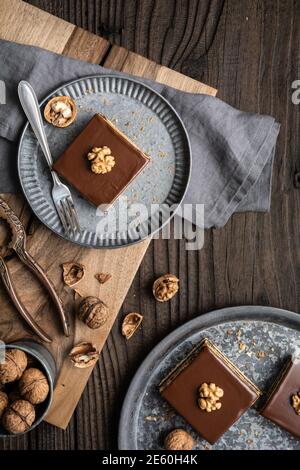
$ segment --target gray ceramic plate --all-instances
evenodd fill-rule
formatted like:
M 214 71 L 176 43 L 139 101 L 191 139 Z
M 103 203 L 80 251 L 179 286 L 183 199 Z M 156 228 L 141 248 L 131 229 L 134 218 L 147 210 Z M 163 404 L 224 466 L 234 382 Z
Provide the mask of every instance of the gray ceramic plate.
M 119 448 L 123 450 L 142 449 L 146 450 L 162 449 L 163 438 L 170 430 L 180 427 L 189 431 L 195 439 L 196 443 L 195 449 L 207 449 L 212 447 L 199 437 L 182 418 L 174 413 L 166 402 L 159 396 L 158 385 L 162 378 L 204 337 L 210 338 L 239 368 L 263 390 L 267 390 L 288 355 L 300 349 L 300 315 L 287 311 L 274 308 L 254 306 L 245 306 L 223 309 L 199 316 L 175 330 L 156 346 L 139 368 L 128 390 L 122 409 L 119 428 Z M 261 401 L 255 407 L 248 410 L 234 426 L 214 445 L 213 449 L 300 449 L 300 441 L 279 427 L 260 416 L 257 410 Z M 248 347 L 242 352 L 239 345 L 242 341 Z M 260 352 L 264 353 L 266 357 L 258 357 Z
M 18 163 L 20 181 L 27 201 L 40 221 L 57 234 L 69 240 L 88 247 L 118 247 L 135 243 L 153 234 L 169 221 L 176 211 L 167 209 L 173 205 L 180 204 L 187 188 L 191 169 L 191 156 L 189 140 L 183 124 L 177 113 L 164 98 L 149 87 L 133 79 L 108 75 L 81 78 L 65 85 L 52 92 L 41 104 L 41 108 L 51 97 L 59 95 L 69 95 L 77 102 L 78 114 L 76 121 L 67 129 L 58 129 L 47 123 L 44 124 L 54 160 L 60 155 L 96 112 L 104 114 L 145 152 L 151 156 L 151 162 L 123 193 L 127 198 L 127 204 L 142 203 L 150 213 L 150 205 L 164 203 L 161 213 L 157 210 L 152 214 L 152 220 L 136 221 L 129 226 L 122 226 L 114 230 L 108 231 L 101 228 L 100 223 L 104 215 L 71 188 L 72 194 L 83 231 L 76 236 L 66 235 L 56 213 L 51 197 L 51 177 L 36 139 L 28 125 L 24 129 L 19 146 Z M 117 201 L 108 211 L 120 210 Z

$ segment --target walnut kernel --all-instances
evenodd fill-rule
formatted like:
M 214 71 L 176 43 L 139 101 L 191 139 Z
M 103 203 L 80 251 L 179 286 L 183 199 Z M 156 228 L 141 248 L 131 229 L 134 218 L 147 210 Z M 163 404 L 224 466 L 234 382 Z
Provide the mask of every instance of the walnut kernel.
M 122 324 L 122 334 L 127 340 L 130 339 L 137 330 L 139 327 L 143 319 L 142 315 L 138 313 L 133 312 L 128 314 L 124 317 Z
M 198 405 L 200 409 L 204 411 L 209 412 L 215 411 L 220 409 L 222 405 L 219 399 L 223 397 L 224 393 L 223 389 L 217 386 L 213 383 L 204 383 L 199 387 L 199 392 Z
M 66 285 L 72 287 L 79 283 L 83 278 L 85 274 L 85 268 L 82 264 L 74 262 L 67 262 L 62 264 L 63 274 L 63 279 Z
M 0 420 L 4 412 L 8 405 L 9 401 L 8 396 L 5 392 L 1 391 L 0 392 Z
M 67 96 L 58 96 L 49 100 L 45 107 L 44 112 L 44 116 L 47 121 L 57 127 L 63 128 L 67 127 L 73 123 L 77 115 L 77 108 L 75 103 L 71 97 Z
M 8 349 L 5 354 L 5 362 L 0 364 L 0 383 L 4 384 L 12 382 L 19 379 L 23 373 L 27 366 L 27 358 L 26 354 L 22 351 L 18 349 Z
M 35 410 L 33 406 L 29 401 L 23 400 L 14 401 L 4 413 L 2 421 L 4 427 L 9 433 L 14 434 L 22 433 L 28 430 L 32 425 L 35 419 Z
M 49 386 L 48 381 L 46 377 L 43 372 L 38 369 L 34 368 L 28 368 L 23 374 L 20 380 L 19 385 L 19 390 L 22 397 L 23 398 L 29 401 L 33 404 L 38 404 L 43 402 L 47 398 L 49 391 Z
M 179 289 L 179 279 L 175 275 L 171 274 L 166 274 L 161 276 L 154 282 L 153 287 L 153 294 L 156 299 L 160 302 L 164 302 L 169 300 L 176 294 Z
M 87 342 L 83 342 L 72 348 L 69 354 L 69 356 L 74 366 L 80 368 L 84 368 L 93 366 L 97 362 L 99 358 L 99 353 L 96 348 L 92 344 Z
M 299 392 L 293 395 L 292 396 L 292 405 L 294 410 L 297 415 L 300 415 L 300 390 Z
M 83 321 L 88 327 L 92 329 L 96 329 L 104 325 L 107 320 L 109 312 L 107 305 L 96 297 L 90 296 L 83 299 L 79 306 L 79 311 L 78 313 L 79 319 Z
M 184 430 L 182 429 L 176 429 L 172 431 L 171 431 L 166 437 L 164 441 L 164 446 L 166 450 L 192 450 L 194 446 L 194 440 L 190 434 Z
M 87 157 L 90 162 L 91 160 L 91 169 L 94 173 L 99 174 L 104 174 L 110 172 L 115 165 L 115 159 L 111 152 L 110 148 L 106 146 L 102 147 L 96 147 L 92 148 L 91 152 L 88 153 Z
M 104 284 L 105 283 L 112 278 L 112 275 L 108 273 L 101 273 L 103 272 L 95 274 L 95 278 L 97 279 L 100 284 Z

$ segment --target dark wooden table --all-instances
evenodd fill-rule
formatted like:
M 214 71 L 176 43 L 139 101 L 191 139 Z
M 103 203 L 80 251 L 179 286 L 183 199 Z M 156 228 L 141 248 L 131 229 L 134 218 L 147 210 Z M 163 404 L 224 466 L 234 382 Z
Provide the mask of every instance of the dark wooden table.
M 179 325 L 200 314 L 214 309 L 231 305 L 248 304 L 270 305 L 298 311 L 300 302 L 299 280 L 300 276 L 300 191 L 296 173 L 300 171 L 299 147 L 300 143 L 299 106 L 292 103 L 292 82 L 300 77 L 300 0 L 293 0 L 110 0 L 29 0 L 30 3 L 154 60 L 217 88 L 219 97 L 232 105 L 245 110 L 273 115 L 281 124 L 273 177 L 272 205 L 271 214 L 248 213 L 234 215 L 224 228 L 205 231 L 205 247 L 200 251 L 185 251 L 184 241 L 172 240 L 153 240 L 148 250 L 123 306 L 124 311 L 141 311 L 145 316 L 142 331 L 125 344 L 120 335 L 120 315 L 114 326 L 91 378 L 67 430 L 62 431 L 45 423 L 25 437 L 0 441 L 0 449 L 116 449 L 119 414 L 125 392 L 134 373 L 141 361 L 159 340 Z M 179 276 L 181 284 L 180 294 L 171 303 L 159 304 L 153 300 L 149 286 L 154 277 L 166 272 L 171 272 Z

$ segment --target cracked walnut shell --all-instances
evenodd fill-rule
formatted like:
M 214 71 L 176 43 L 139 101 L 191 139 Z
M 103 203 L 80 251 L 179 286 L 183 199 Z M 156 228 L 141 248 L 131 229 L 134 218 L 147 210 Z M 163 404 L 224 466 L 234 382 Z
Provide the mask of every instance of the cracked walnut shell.
M 166 274 L 161 276 L 154 282 L 153 287 L 153 294 L 156 300 L 160 302 L 164 302 L 169 300 L 178 292 L 179 288 L 179 279 L 175 275 L 171 274 Z
M 8 349 L 5 354 L 5 361 L 2 363 L 0 363 L 0 383 L 3 384 L 9 383 L 19 379 L 23 373 L 27 366 L 27 358 L 26 354 L 22 351 L 18 349 Z
M 112 277 L 112 275 L 108 273 L 101 273 L 103 272 L 95 274 L 95 278 L 97 279 L 100 284 L 103 284 L 110 280 Z
M 130 339 L 137 330 L 141 324 L 143 317 L 142 315 L 138 313 L 133 312 L 128 314 L 124 317 L 122 324 L 122 334 L 127 340 Z
M 9 401 L 8 396 L 5 392 L 1 391 L 0 392 L 0 420 L 4 412 L 8 405 Z
M 74 366 L 78 368 L 84 368 L 93 366 L 97 362 L 99 358 L 99 353 L 96 348 L 92 344 L 87 342 L 83 342 L 72 348 L 69 354 L 69 356 Z
M 64 283 L 70 287 L 72 287 L 79 283 L 83 278 L 85 274 L 85 268 L 82 264 L 74 262 L 66 262 L 61 265 L 63 270 L 63 277 Z
M 101 147 L 96 147 L 92 148 L 91 152 L 88 153 L 87 157 L 90 162 L 91 160 L 91 170 L 96 174 L 102 174 L 109 173 L 115 165 L 115 159 L 111 152 L 110 148 L 106 146 Z
M 213 383 L 203 383 L 199 389 L 199 394 L 198 405 L 201 410 L 208 412 L 216 411 L 220 409 L 222 405 L 219 399 L 223 397 L 224 393 L 223 389 L 217 386 Z
M 97 297 L 90 296 L 83 299 L 79 306 L 79 310 L 78 313 L 79 319 L 83 321 L 88 327 L 92 329 L 96 329 L 104 325 L 107 320 L 109 312 L 108 306 Z
M 23 374 L 20 380 L 19 385 L 19 390 L 22 397 L 27 400 L 33 404 L 38 404 L 43 402 L 47 398 L 49 391 L 49 386 L 48 381 L 46 377 L 43 372 L 38 369 L 34 368 L 28 368 Z
M 300 391 L 296 394 L 292 395 L 292 406 L 294 410 L 297 415 L 300 415 Z
M 70 126 L 76 118 L 77 114 L 77 109 L 76 104 L 72 98 L 68 96 L 57 96 L 49 100 L 45 107 L 44 112 L 44 117 L 48 122 L 56 127 L 63 128 Z
M 194 446 L 195 443 L 193 438 L 192 437 L 189 433 L 182 429 L 175 429 L 169 433 L 166 437 L 164 441 L 164 446 L 166 450 L 192 450 Z
M 9 433 L 14 434 L 22 433 L 28 430 L 32 425 L 35 419 L 35 410 L 33 406 L 29 401 L 23 400 L 17 400 L 10 405 L 8 409 L 4 413 L 2 423 L 4 427 Z

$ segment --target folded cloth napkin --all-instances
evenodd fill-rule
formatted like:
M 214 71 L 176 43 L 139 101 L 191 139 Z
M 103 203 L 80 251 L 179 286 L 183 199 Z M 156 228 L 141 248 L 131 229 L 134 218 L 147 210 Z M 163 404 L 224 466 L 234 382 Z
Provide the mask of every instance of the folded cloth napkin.
M 166 98 L 178 112 L 184 123 L 190 138 L 193 158 L 192 176 L 184 202 L 191 204 L 204 204 L 205 228 L 223 226 L 234 212 L 245 211 L 267 211 L 270 207 L 271 177 L 276 142 L 280 126 L 272 117 L 239 111 L 217 98 L 201 94 L 186 93 L 150 80 L 137 78 L 142 82 L 146 83 Z M 0 105 L 0 192 L 16 192 L 19 188 L 16 166 L 16 156 L 17 142 L 22 128 L 25 123 L 25 116 L 21 109 L 17 94 L 17 85 L 20 80 L 27 80 L 34 88 L 40 100 L 54 89 L 68 81 L 94 74 L 103 74 L 128 75 L 106 69 L 100 66 L 72 59 L 35 47 L 18 44 L 0 39 L 0 79 L 6 84 L 6 104 Z

